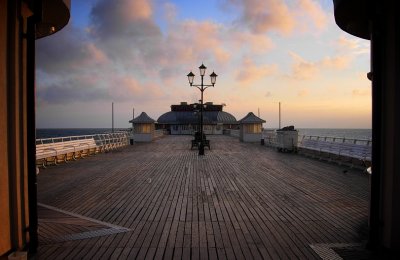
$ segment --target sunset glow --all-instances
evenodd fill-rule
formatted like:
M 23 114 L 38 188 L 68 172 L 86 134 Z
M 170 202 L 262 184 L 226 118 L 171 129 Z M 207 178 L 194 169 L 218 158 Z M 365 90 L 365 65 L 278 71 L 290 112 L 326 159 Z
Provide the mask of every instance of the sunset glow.
M 71 21 L 65 29 L 51 36 L 38 40 L 36 52 L 37 112 L 37 128 L 92 127 L 111 127 L 111 103 L 114 102 L 115 120 L 116 127 L 129 127 L 133 107 L 137 116 L 143 111 L 156 120 L 162 114 L 170 110 L 170 105 L 182 102 L 197 102 L 200 97 L 199 91 L 189 86 L 186 75 L 191 71 L 196 74 L 195 83 L 200 81 L 198 68 L 203 62 L 207 67 L 206 75 L 215 71 L 218 75 L 216 86 L 205 91 L 205 102 L 226 103 L 224 110 L 241 120 L 250 110 L 257 115 L 258 109 L 268 128 L 278 128 L 278 102 L 282 103 L 282 125 L 294 125 L 298 128 L 371 128 L 371 84 L 365 74 L 370 71 L 370 59 L 369 42 L 349 35 L 338 28 L 334 21 L 332 0 L 209 0 L 201 1 L 165 0 L 102 0 L 72 1 Z M 207 75 L 206 83 L 210 81 Z

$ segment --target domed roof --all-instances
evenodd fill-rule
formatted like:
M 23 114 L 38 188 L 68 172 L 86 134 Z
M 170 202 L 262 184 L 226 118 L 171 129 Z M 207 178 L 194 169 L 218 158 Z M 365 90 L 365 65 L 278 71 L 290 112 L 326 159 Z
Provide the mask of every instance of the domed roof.
M 238 123 L 235 117 L 231 114 L 223 111 L 219 111 L 217 117 L 218 124 L 219 123 L 231 123 L 233 124 Z
M 188 111 L 171 111 L 165 113 L 158 118 L 157 122 L 160 124 L 198 124 L 200 119 L 199 116 L 200 116 L 198 112 Z M 238 123 L 235 117 L 229 113 L 222 111 L 203 111 L 203 123 L 213 124 L 222 123 L 237 124 Z
M 176 114 L 176 112 L 170 111 L 163 114 L 157 119 L 157 123 L 162 124 L 171 124 L 177 121 Z

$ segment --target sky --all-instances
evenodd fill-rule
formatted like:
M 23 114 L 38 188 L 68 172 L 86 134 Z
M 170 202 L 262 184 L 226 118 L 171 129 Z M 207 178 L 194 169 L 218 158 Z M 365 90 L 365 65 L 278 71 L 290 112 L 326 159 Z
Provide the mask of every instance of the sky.
M 297 128 L 371 128 L 371 84 L 366 75 L 370 70 L 370 42 L 345 33 L 335 24 L 332 0 L 205 0 L 199 1 L 171 0 L 71 0 L 71 18 L 69 24 L 54 35 L 36 40 L 36 123 L 38 128 L 111 128 L 112 116 L 111 107 L 114 102 L 114 117 L 115 127 L 127 128 L 135 110 L 135 117 L 144 112 L 156 120 L 173 105 L 182 102 L 195 103 L 200 99 L 200 90 L 189 85 L 186 75 L 191 71 L 195 74 L 195 83 L 200 83 L 199 67 L 203 62 L 206 67 L 205 85 L 210 83 L 209 75 L 214 71 L 218 76 L 215 86 L 204 91 L 204 101 L 225 104 L 224 110 L 232 114 L 239 120 L 249 112 L 257 114 L 266 121 L 265 128 L 277 128 L 279 123 L 279 101 L 281 105 L 282 126 L 293 125 Z

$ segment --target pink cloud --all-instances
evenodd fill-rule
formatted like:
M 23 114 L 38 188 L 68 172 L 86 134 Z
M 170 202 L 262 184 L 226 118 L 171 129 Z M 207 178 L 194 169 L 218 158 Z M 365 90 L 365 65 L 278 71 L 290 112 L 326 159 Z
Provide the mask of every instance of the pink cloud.
M 311 0 L 297 0 L 298 3 L 294 5 L 297 7 L 295 12 L 298 20 L 301 18 L 303 21 L 305 19 L 312 23 L 317 29 L 322 29 L 326 27 L 328 20 L 327 14 L 324 12 L 318 2 Z
M 164 92 L 158 83 L 150 82 L 141 82 L 136 78 L 130 75 L 115 74 L 111 77 L 106 79 L 106 83 L 110 85 L 108 88 L 109 96 L 115 100 L 119 100 L 123 101 L 128 100 L 141 100 L 143 101 L 148 100 L 155 100 L 160 98 L 164 96 Z
M 350 51 L 352 55 L 369 54 L 370 50 L 369 41 L 368 43 L 364 42 L 362 42 L 358 39 L 348 39 L 348 38 L 344 36 L 340 36 L 336 42 L 335 43 L 336 48 L 340 51 L 343 52 L 347 52 L 348 54 Z
M 106 55 L 101 49 L 97 48 L 95 44 L 93 43 L 88 43 L 86 46 L 88 52 L 92 60 L 95 64 L 103 64 L 108 62 L 108 59 Z
M 290 57 L 291 56 L 293 60 L 292 69 L 292 73 L 290 77 L 296 79 L 305 80 L 313 78 L 318 72 L 318 68 L 315 63 L 314 63 L 307 61 L 300 56 L 293 52 L 289 52 Z
M 119 6 L 124 18 L 128 20 L 128 21 L 143 20 L 151 19 L 151 17 L 153 13 L 153 9 L 151 5 L 151 1 L 147 0 L 122 0 L 124 1 L 117 6 Z
M 341 70 L 347 68 L 350 64 L 352 60 L 351 56 L 340 55 L 332 57 L 324 57 L 323 59 L 314 62 L 306 60 L 299 55 L 293 52 L 289 52 L 289 54 L 293 60 L 292 67 L 292 71 L 288 78 L 300 80 L 309 80 L 315 78 L 319 73 L 323 69 L 330 69 Z
M 274 30 L 286 35 L 300 29 L 303 31 L 309 31 L 310 25 L 319 30 L 323 29 L 326 27 L 328 19 L 326 14 L 317 1 L 309 0 L 298 0 L 292 1 L 290 5 L 286 1 L 280 0 L 225 0 L 230 5 L 238 6 L 241 13 L 240 22 L 242 22 L 254 33 L 258 33 L 260 34 Z
M 273 42 L 269 37 L 264 34 L 255 34 L 248 32 L 242 32 L 238 31 L 231 34 L 232 42 L 237 46 L 235 47 L 239 49 L 244 47 L 242 46 L 247 46 L 249 47 L 251 52 L 256 53 L 262 53 L 266 52 L 270 50 L 275 46 Z
M 288 33 L 292 31 L 295 25 L 295 21 L 288 7 L 284 1 L 276 0 L 243 0 L 241 1 L 232 1 L 235 2 L 241 2 L 243 9 L 243 14 L 242 21 L 246 23 L 253 32 L 260 33 L 264 33 L 271 30 L 277 30 L 284 33 Z
M 300 89 L 302 90 L 298 91 L 297 95 L 300 97 L 305 97 L 309 95 L 309 90 L 307 89 Z
M 177 9 L 175 5 L 171 3 L 165 3 L 163 7 L 164 11 L 164 15 L 166 20 L 170 22 L 173 22 L 175 19 L 177 15 Z
M 135 95 L 139 96 L 143 94 L 144 90 L 140 83 L 134 78 L 130 76 L 114 75 L 110 82 L 114 85 L 109 87 L 110 96 L 114 96 L 115 98 L 124 97 L 130 97 Z
M 323 58 L 321 62 L 319 63 L 324 67 L 338 69 L 342 69 L 347 68 L 352 60 L 352 57 L 351 57 L 347 55 L 345 56 L 327 57 Z
M 190 20 L 173 25 L 175 29 L 168 33 L 165 44 L 166 47 L 165 52 L 165 56 L 163 60 L 166 64 L 173 60 L 178 63 L 191 63 L 210 58 L 215 59 L 218 63 L 223 64 L 229 62 L 231 57 L 231 53 L 226 46 L 225 41 L 227 34 L 224 26 L 208 21 L 200 22 Z
M 343 35 L 339 37 L 339 38 L 336 42 L 336 43 L 340 48 L 353 49 L 357 49 L 359 47 L 358 40 L 356 39 L 349 39 L 343 36 Z
M 239 71 L 237 71 L 236 76 L 236 80 L 237 80 L 242 84 L 247 85 L 259 80 L 268 76 L 274 75 L 277 71 L 277 66 L 275 65 L 265 65 L 257 66 L 253 61 L 249 59 L 245 59 L 243 62 L 243 65 Z

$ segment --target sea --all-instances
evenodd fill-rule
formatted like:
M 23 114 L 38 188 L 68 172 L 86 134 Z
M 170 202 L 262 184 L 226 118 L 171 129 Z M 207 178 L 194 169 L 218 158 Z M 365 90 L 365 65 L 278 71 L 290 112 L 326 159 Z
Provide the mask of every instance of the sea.
M 298 128 L 299 135 L 305 135 L 333 137 L 338 137 L 351 139 L 355 139 L 372 140 L 372 129 L 346 129 L 324 128 Z M 110 128 L 46 128 L 37 128 L 36 131 L 36 138 L 38 139 L 60 137 L 70 136 L 89 135 L 104 133 L 108 133 L 113 130 Z M 115 129 L 113 131 L 124 130 L 128 130 L 123 128 Z

